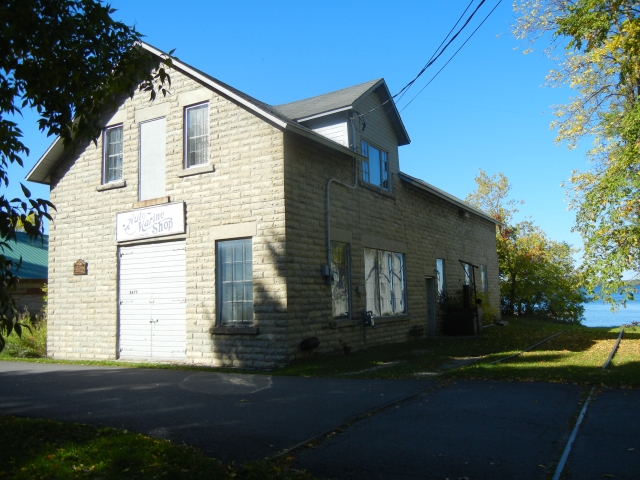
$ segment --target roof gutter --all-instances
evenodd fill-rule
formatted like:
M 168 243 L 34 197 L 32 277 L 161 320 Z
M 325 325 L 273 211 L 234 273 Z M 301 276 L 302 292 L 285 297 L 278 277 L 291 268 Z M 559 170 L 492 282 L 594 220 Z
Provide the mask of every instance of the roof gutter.
M 401 180 L 442 199 L 454 205 L 464 211 L 474 214 L 497 225 L 503 225 L 484 212 L 478 209 L 438 188 L 423 181 L 408 175 L 402 172 L 398 172 L 398 176 Z

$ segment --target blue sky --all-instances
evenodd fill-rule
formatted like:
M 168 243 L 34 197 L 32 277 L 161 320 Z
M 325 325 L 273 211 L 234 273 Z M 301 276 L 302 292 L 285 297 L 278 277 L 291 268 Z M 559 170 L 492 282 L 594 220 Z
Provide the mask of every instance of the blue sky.
M 393 95 L 418 73 L 464 10 L 470 0 L 377 1 L 325 0 L 319 2 L 278 0 L 266 1 L 219 1 L 113 0 L 114 18 L 136 26 L 150 44 L 166 51 L 176 48 L 176 57 L 269 104 L 281 104 L 384 77 Z M 513 185 L 512 197 L 526 201 L 520 209 L 521 217 L 530 216 L 552 239 L 580 246 L 580 236 L 570 232 L 575 213 L 568 211 L 560 183 L 568 179 L 572 170 L 589 168 L 584 155 L 587 145 L 572 151 L 554 144 L 554 132 L 549 130 L 552 104 L 564 103 L 572 93 L 568 88 L 552 89 L 543 86 L 545 76 L 553 65 L 542 53 L 542 44 L 531 55 L 522 55 L 524 47 L 509 34 L 514 18 L 510 1 L 503 1 L 475 35 L 429 86 L 409 106 L 403 108 L 426 84 L 498 1 L 487 0 L 471 23 L 435 65 L 428 69 L 398 105 L 412 143 L 400 149 L 401 169 L 463 199 L 475 187 L 474 178 L 480 168 L 491 174 L 503 172 Z M 53 140 L 37 130 L 35 114 L 26 111 L 20 124 L 31 152 L 23 170 L 12 168 L 10 196 L 19 192 L 18 180 L 22 179 Z M 48 199 L 48 187 L 27 184 L 34 194 Z

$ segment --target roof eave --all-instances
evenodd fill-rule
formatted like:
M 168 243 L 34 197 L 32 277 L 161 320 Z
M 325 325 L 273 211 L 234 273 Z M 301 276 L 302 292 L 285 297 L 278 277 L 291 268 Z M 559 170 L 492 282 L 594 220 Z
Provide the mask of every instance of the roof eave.
M 387 114 L 393 116 L 392 124 L 396 122 L 396 131 L 398 143 L 398 147 L 410 144 L 410 138 L 398 111 L 384 79 L 381 79 L 373 85 L 365 92 L 360 96 L 358 100 L 363 98 L 380 87 L 381 86 L 385 88 L 379 94 L 383 103 L 390 103 L 392 108 L 387 109 Z
M 422 180 L 413 177 L 402 172 L 397 172 L 400 179 L 416 187 L 432 194 L 446 201 L 467 212 L 474 214 L 497 225 L 501 225 L 502 224 L 484 212 L 474 207 L 452 195 Z
M 329 147 L 347 154 L 361 158 L 359 154 L 314 132 L 299 127 L 292 122 L 288 122 L 262 109 L 223 85 L 213 80 L 196 69 L 174 58 L 172 62 L 174 67 L 195 78 L 203 84 L 215 90 L 243 106 L 260 117 L 268 121 L 280 129 L 293 131 Z M 51 145 L 27 175 L 26 179 L 35 183 L 50 184 L 50 173 L 58 163 L 65 151 L 62 140 L 58 137 Z M 148 44 L 140 42 L 141 47 L 160 58 L 167 58 L 167 54 Z
M 353 150 L 326 137 L 320 135 L 304 127 L 293 124 L 288 124 L 286 130 L 291 131 L 302 136 L 309 138 L 319 143 L 335 150 L 363 161 L 368 161 L 368 158 Z

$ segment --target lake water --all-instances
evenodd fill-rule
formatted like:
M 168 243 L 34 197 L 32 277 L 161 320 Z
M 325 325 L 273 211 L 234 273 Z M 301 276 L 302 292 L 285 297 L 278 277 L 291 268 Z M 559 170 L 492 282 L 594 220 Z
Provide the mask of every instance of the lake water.
M 584 319 L 582 324 L 589 327 L 602 327 L 619 326 L 623 324 L 629 324 L 634 321 L 640 321 L 640 299 L 633 301 L 628 301 L 625 308 L 621 307 L 616 311 L 612 313 L 610 304 L 604 304 L 600 301 L 590 302 L 585 304 Z M 619 300 L 623 297 L 620 295 L 615 295 L 616 300 Z

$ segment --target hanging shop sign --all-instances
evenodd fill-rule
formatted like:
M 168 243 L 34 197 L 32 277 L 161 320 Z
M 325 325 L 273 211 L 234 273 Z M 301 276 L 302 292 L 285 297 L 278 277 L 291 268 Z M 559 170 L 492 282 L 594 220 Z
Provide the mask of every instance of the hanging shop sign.
M 177 234 L 181 234 L 185 233 L 185 214 L 183 202 L 177 202 L 138 209 L 131 211 L 116 214 L 116 240 L 119 242 Z

